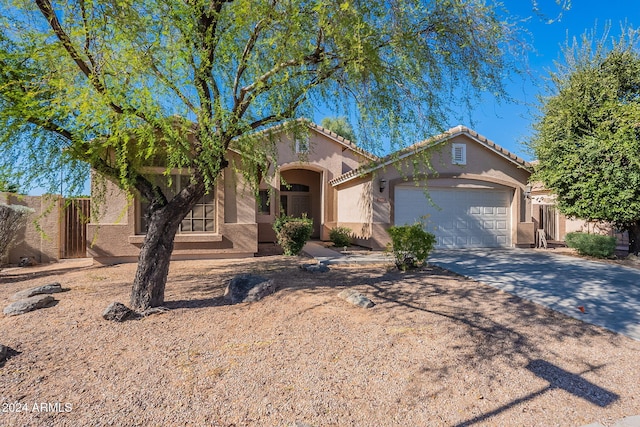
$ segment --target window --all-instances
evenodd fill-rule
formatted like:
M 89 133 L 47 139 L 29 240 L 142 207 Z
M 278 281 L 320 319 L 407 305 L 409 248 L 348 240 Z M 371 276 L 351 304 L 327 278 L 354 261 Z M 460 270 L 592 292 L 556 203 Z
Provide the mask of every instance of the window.
M 263 215 L 271 215 L 270 203 L 270 199 L 269 190 L 259 190 L 258 201 L 258 214 Z
M 454 143 L 452 146 L 452 164 L 466 165 L 466 144 Z
M 202 197 L 185 217 L 179 227 L 178 233 L 215 233 L 215 189 L 212 189 L 210 192 Z M 165 195 L 170 199 L 189 183 L 190 176 L 185 175 L 171 174 L 171 188 L 168 187 L 167 179 L 163 177 L 160 185 Z M 145 233 L 148 225 L 147 220 L 145 215 L 149 202 L 141 199 L 138 217 L 140 226 L 140 232 Z
M 293 192 L 308 192 L 310 191 L 310 187 L 306 185 L 302 184 L 297 184 L 293 183 L 295 184 L 281 184 L 280 191 L 284 192 L 288 191 Z
M 308 136 L 307 138 L 301 139 L 296 139 L 295 144 L 295 149 L 296 153 L 307 153 L 309 149 L 309 143 Z

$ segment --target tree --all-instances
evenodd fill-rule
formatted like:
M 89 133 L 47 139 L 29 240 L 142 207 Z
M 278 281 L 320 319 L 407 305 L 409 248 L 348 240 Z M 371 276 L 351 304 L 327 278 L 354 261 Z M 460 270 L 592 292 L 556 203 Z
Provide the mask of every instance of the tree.
M 13 183 L 11 183 L 0 178 L 0 192 L 18 193 L 19 192 L 19 188 L 17 184 Z
M 629 232 L 629 252 L 637 254 L 640 248 L 640 61 L 637 37 L 640 31 L 629 29 L 609 48 L 603 39 L 594 43 L 593 35 L 585 34 L 579 43 L 575 40 L 564 48 L 565 65 L 558 65 L 558 70 L 550 75 L 554 86 L 552 95 L 543 100 L 541 119 L 537 123 L 530 145 L 539 160 L 534 176 L 557 195 L 557 206 L 565 215 L 589 220 L 610 222 L 619 228 Z
M 348 140 L 352 142 L 356 142 L 354 130 L 351 125 L 348 121 L 346 117 L 342 116 L 340 117 L 325 117 L 321 122 L 321 126 L 329 130 L 334 132 L 338 135 L 343 137 Z
M 128 192 L 146 199 L 147 233 L 141 248 L 131 296 L 131 307 L 141 310 L 162 304 L 174 237 L 182 219 L 202 196 L 212 189 L 223 167 L 233 167 L 254 185 L 268 170 L 269 147 L 261 130 L 276 124 L 289 123 L 288 131 L 300 131 L 300 121 L 286 121 L 310 115 L 315 105 L 343 102 L 369 131 L 361 143 L 380 140 L 380 136 L 406 141 L 410 135 L 445 127 L 452 93 L 469 104 L 485 91 L 504 96 L 502 75 L 513 66 L 506 52 L 512 41 L 513 27 L 502 19 L 496 9 L 479 0 L 340 1 L 330 0 L 72 0 L 56 3 L 51 0 L 3 0 L 0 23 L 0 145 L 7 158 L 21 155 L 20 169 L 56 183 L 61 165 L 87 165 Z M 170 170 L 189 172 L 189 182 L 176 194 L 164 194 Z M 168 174 L 153 177 L 145 167 L 162 164 Z M 230 164 L 227 154 L 230 147 L 240 154 L 242 165 Z

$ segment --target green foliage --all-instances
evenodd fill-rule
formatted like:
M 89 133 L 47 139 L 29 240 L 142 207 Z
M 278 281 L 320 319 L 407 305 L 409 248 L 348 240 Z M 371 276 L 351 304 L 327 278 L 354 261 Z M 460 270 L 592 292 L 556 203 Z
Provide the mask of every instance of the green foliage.
M 273 145 L 264 143 L 264 135 L 253 132 L 292 119 L 311 116 L 316 105 L 330 105 L 333 110 L 350 112 L 361 127 L 368 129 L 361 144 L 375 150 L 379 141 L 410 142 L 417 137 L 440 129 L 451 115 L 450 93 L 470 106 L 487 91 L 506 99 L 502 78 L 515 62 L 507 47 L 516 42 L 514 26 L 499 16 L 508 16 L 481 1 L 411 0 L 391 5 L 386 1 L 336 3 L 328 0 L 275 2 L 259 0 L 218 1 L 148 0 L 137 2 L 99 2 L 42 0 L 35 5 L 24 0 L 2 0 L 0 9 L 0 146 L 4 154 L 0 162 L 21 166 L 22 182 L 50 186 L 49 191 L 56 191 L 61 165 L 68 169 L 64 179 L 73 181 L 86 179 L 87 164 L 118 182 L 121 187 L 153 197 L 153 184 L 146 182 L 141 169 L 149 165 L 189 170 L 210 190 L 226 162 L 227 149 L 233 145 L 243 161 L 231 164 L 253 184 L 267 169 Z
M 351 125 L 346 117 L 341 116 L 335 118 L 331 117 L 327 117 L 323 118 L 321 122 L 321 126 L 329 130 L 334 132 L 338 135 L 343 137 L 348 140 L 355 143 L 356 141 L 355 133 Z
M 575 41 L 564 49 L 565 65 L 558 65 L 558 71 L 551 74 L 553 85 L 551 95 L 543 100 L 542 116 L 535 128 L 536 132 L 529 144 L 539 161 L 534 176 L 557 195 L 557 206 L 564 215 L 590 220 L 611 222 L 622 229 L 632 229 L 640 220 L 640 107 L 640 56 L 638 40 L 639 30 L 626 29 L 623 36 L 610 47 L 605 46 L 604 41 L 594 42 L 593 36 L 584 35 L 579 43 Z
M 19 233 L 25 226 L 29 217 L 35 210 L 19 205 L 12 205 L 0 204 L 0 260 L 6 256 L 10 248 L 17 243 L 16 239 Z
M 575 248 L 579 254 L 602 258 L 608 258 L 613 256 L 616 248 L 616 238 L 611 236 L 607 236 L 595 234 L 590 234 L 577 232 L 567 233 L 565 238 L 567 245 L 571 248 Z
M 282 215 L 274 220 L 273 228 L 276 233 L 278 243 L 282 248 L 285 255 L 291 256 L 295 256 L 299 254 L 304 246 L 311 236 L 313 229 L 313 223 L 311 219 L 304 217 L 298 218 Z
M 344 227 L 336 227 L 331 229 L 329 234 L 329 238 L 332 243 L 337 247 L 342 247 L 349 246 L 351 241 L 350 237 L 351 233 L 351 229 Z
M 387 230 L 392 240 L 390 250 L 394 257 L 396 265 L 399 269 L 404 271 L 410 268 L 414 268 L 422 266 L 435 245 L 436 240 L 434 235 L 425 231 L 420 223 L 409 226 L 392 226 Z

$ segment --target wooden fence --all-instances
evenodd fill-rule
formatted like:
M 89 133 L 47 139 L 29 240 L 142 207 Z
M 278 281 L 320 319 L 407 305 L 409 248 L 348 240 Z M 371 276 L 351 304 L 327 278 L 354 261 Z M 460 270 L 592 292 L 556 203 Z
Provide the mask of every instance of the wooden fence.
M 76 199 L 67 199 L 64 204 L 63 210 L 62 237 L 62 245 L 61 252 L 62 258 L 82 258 L 86 257 L 87 243 L 87 226 L 90 216 L 90 199 L 86 198 L 78 198 Z

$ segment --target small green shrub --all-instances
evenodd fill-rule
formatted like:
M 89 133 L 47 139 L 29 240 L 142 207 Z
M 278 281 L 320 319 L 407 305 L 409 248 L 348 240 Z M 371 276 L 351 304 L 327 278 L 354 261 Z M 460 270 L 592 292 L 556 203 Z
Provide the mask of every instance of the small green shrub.
M 350 238 L 351 230 L 345 227 L 335 227 L 330 231 L 329 236 L 330 241 L 337 247 L 342 247 L 349 246 L 351 242 Z
M 608 258 L 614 255 L 616 247 L 616 238 L 611 236 L 607 236 L 595 234 L 591 234 L 576 232 L 567 233 L 565 240 L 568 246 L 576 249 L 579 254 L 602 258 Z
M 410 268 L 415 268 L 423 266 L 429 254 L 433 249 L 436 240 L 434 235 L 425 231 L 420 223 L 409 226 L 393 226 L 387 229 L 392 241 L 390 249 L 394 257 L 396 266 L 401 270 L 405 271 Z
M 277 240 L 283 250 L 285 255 L 292 256 L 298 255 L 311 236 L 313 229 L 313 223 L 311 219 L 304 217 L 300 218 L 296 218 L 288 216 L 279 216 L 274 223 L 273 228 L 276 233 Z

